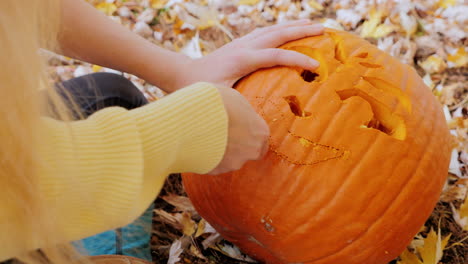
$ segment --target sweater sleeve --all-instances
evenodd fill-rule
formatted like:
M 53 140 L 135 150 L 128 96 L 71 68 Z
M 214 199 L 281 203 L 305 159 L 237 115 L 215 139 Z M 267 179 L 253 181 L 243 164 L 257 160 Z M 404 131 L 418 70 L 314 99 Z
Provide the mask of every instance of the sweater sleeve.
M 41 190 L 55 212 L 59 230 L 63 230 L 67 240 L 76 240 L 130 223 L 142 213 L 156 197 L 169 173 L 188 172 L 206 173 L 212 169 L 220 162 L 225 150 L 227 138 L 227 117 L 221 97 L 213 84 L 199 83 L 181 90 L 143 107 L 129 111 L 116 107 L 107 108 L 97 112 L 85 120 L 66 123 L 44 117 L 45 134 L 42 146 L 43 165 L 40 172 Z

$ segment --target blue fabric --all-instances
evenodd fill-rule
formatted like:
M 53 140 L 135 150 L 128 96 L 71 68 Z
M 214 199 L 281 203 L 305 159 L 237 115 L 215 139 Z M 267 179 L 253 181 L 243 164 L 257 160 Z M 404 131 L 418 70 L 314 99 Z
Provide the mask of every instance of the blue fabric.
M 140 218 L 139 218 L 132 223 L 124 227 L 114 230 L 107 231 L 85 239 L 75 242 L 76 246 L 83 249 L 87 255 L 93 256 L 100 255 L 124 255 L 131 256 L 150 261 L 152 260 L 151 255 L 150 243 L 152 226 L 153 205 L 151 205 Z

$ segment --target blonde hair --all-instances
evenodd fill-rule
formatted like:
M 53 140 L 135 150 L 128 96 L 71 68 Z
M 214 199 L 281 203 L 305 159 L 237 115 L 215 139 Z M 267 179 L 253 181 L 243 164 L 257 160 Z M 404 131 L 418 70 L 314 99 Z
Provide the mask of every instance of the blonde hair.
M 63 240 L 58 229 L 54 226 L 53 215 L 47 207 L 39 191 L 37 171 L 41 161 L 36 146 L 40 139 L 39 127 L 40 115 L 45 107 L 39 98 L 39 90 L 46 90 L 51 100 L 53 107 L 63 118 L 70 115 L 54 90 L 46 74 L 46 62 L 39 52 L 40 48 L 57 49 L 57 39 L 60 26 L 60 0 L 0 0 L 0 60 L 3 65 L 0 74 L 0 146 L 2 150 L 0 154 L 0 185 L 3 189 L 0 193 L 0 200 L 7 202 L 7 208 L 0 209 L 0 219 L 2 225 L 21 226 L 21 231 L 14 227 L 14 236 L 23 238 L 16 244 L 6 240 L 10 234 L 1 239 L 3 247 L 10 247 L 10 252 L 16 252 L 19 260 L 29 263 L 67 263 L 80 261 L 84 260 L 73 252 L 72 247 L 65 244 L 57 244 Z M 23 250 L 37 248 L 38 245 L 44 247 L 42 252 L 32 251 L 28 253 Z

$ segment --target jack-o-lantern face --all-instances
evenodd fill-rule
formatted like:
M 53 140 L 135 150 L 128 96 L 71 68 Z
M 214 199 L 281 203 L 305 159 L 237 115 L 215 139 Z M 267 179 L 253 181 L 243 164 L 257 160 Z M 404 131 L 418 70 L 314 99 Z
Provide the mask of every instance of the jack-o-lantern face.
M 442 112 L 436 100 L 414 71 L 360 38 L 347 33 L 327 30 L 325 34 L 288 43 L 281 48 L 297 51 L 319 60 L 321 65 L 315 73 L 293 68 L 277 67 L 258 71 L 243 79 L 236 87 L 251 103 L 267 122 L 271 128 L 270 150 L 263 160 L 248 163 L 239 171 L 218 176 L 184 175 L 184 185 L 197 210 L 209 222 L 227 239 L 236 244 L 252 257 L 271 263 L 306 263 L 323 264 L 348 263 L 384 264 L 397 256 L 409 242 L 428 216 L 436 202 L 446 176 L 450 152 L 449 135 Z

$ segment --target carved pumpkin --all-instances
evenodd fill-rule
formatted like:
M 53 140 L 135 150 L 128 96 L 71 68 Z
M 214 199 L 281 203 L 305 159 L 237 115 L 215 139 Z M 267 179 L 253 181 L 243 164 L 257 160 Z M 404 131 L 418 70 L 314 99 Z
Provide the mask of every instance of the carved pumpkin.
M 250 256 L 266 263 L 360 264 L 384 264 L 397 257 L 418 231 L 433 209 L 446 179 L 450 152 L 450 138 L 441 107 L 416 72 L 364 40 L 345 32 L 327 30 L 324 35 L 302 39 L 285 44 L 282 48 L 298 51 L 320 61 L 321 65 L 315 73 L 287 67 L 277 67 L 260 70 L 244 78 L 236 87 L 266 120 L 271 127 L 270 150 L 262 161 L 249 162 L 239 171 L 216 176 L 185 174 L 183 178 L 186 190 L 196 209 L 223 237 L 237 245 Z

